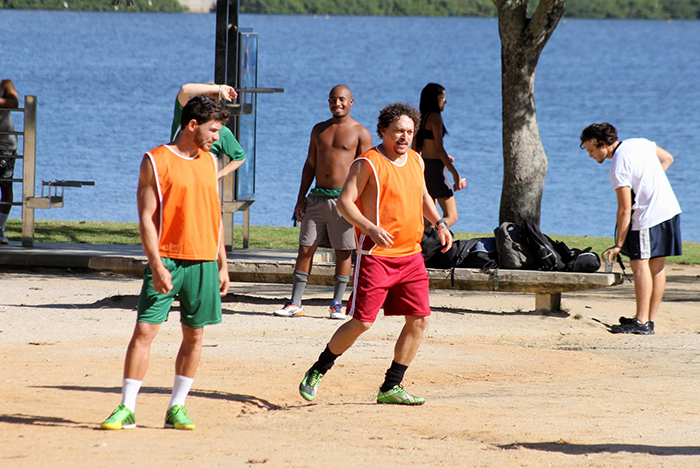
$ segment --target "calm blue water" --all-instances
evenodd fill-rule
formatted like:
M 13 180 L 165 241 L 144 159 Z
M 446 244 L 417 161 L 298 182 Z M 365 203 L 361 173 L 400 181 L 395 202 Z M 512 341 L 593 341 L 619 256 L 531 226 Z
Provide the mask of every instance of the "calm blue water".
M 284 94 L 259 96 L 257 194 L 251 213 L 252 224 L 289 226 L 312 124 L 329 117 L 326 101 L 328 90 L 337 83 L 349 84 L 355 95 L 354 117 L 374 132 L 378 110 L 389 102 L 402 101 L 417 105 L 421 88 L 430 80 L 446 86 L 448 102 L 443 118 L 450 133 L 444 144 L 469 182 L 468 193 L 456 196 L 460 217 L 455 230 L 486 232 L 497 226 L 502 174 L 501 138 L 500 47 L 496 20 L 464 18 L 409 18 L 277 16 L 242 15 L 240 25 L 260 33 L 259 86 L 286 88 Z M 1 76 L 12 78 L 20 94 L 37 94 L 39 103 L 38 159 L 37 180 L 94 179 L 97 186 L 67 190 L 63 209 L 36 210 L 37 219 L 136 221 L 135 193 L 138 165 L 144 151 L 167 141 L 174 98 L 181 83 L 213 80 L 215 15 L 179 14 L 127 14 L 0 10 L 0 39 L 3 48 Z M 674 154 L 675 162 L 668 174 L 683 209 L 683 233 L 686 240 L 700 241 L 700 192 L 695 188 L 700 168 L 700 92 L 697 85 L 700 72 L 700 22 L 567 20 L 558 27 L 542 55 L 537 72 L 536 97 L 541 137 L 550 162 L 542 208 L 542 231 L 552 234 L 613 235 L 616 199 L 607 178 L 607 163 L 599 167 L 577 146 L 580 129 L 593 122 L 610 121 L 618 127 L 621 138 L 645 136 Z M 14 208 L 11 217 L 19 217 L 20 209 Z

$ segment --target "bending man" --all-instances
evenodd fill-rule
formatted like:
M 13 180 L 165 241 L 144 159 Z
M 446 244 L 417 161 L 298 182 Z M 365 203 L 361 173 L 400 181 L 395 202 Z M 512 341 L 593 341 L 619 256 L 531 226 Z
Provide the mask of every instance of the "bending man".
M 617 196 L 617 232 L 616 245 L 602 252 L 603 258 L 613 260 L 622 252 L 629 256 L 634 276 L 636 303 L 636 314 L 634 318 L 620 317 L 620 324 L 612 326 L 612 333 L 639 334 L 645 335 L 654 334 L 654 322 L 665 288 L 665 257 L 682 255 L 680 220 L 681 209 L 665 172 L 674 160 L 671 154 L 647 139 L 635 138 L 619 141 L 616 128 L 608 123 L 587 126 L 580 135 L 581 147 L 587 150 L 590 157 L 602 164 L 607 158 L 611 160 L 609 177 Z

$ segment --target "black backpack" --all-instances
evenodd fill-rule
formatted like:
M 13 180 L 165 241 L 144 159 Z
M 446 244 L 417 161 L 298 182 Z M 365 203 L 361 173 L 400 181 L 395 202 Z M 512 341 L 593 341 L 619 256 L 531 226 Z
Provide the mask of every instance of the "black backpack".
M 576 248 L 570 249 L 564 242 L 558 241 L 552 241 L 555 248 L 561 257 L 564 264 L 564 271 L 571 272 L 581 272 L 590 273 L 598 271 L 601 265 L 600 259 L 597 253 L 591 251 L 591 247 L 582 250 Z
M 504 222 L 499 227 L 494 230 L 498 255 L 498 262 L 501 268 L 508 269 L 534 269 L 537 263 L 535 257 L 530 249 L 523 229 L 511 222 Z
M 457 240 L 453 241 L 451 249 L 446 252 L 440 252 L 443 248 L 436 228 L 425 228 L 421 243 L 422 253 L 426 267 L 438 269 L 449 269 L 454 268 L 462 264 L 467 257 L 471 248 L 476 243 L 477 239 L 463 240 Z
M 475 239 L 477 241 L 468 253 L 465 259 L 458 267 L 463 268 L 476 268 L 484 270 L 496 268 L 498 267 L 498 255 L 495 237 Z
M 564 271 L 565 265 L 559 253 L 554 246 L 554 241 L 540 231 L 539 227 L 531 220 L 524 218 L 522 228 L 526 236 L 532 252 L 536 255 L 538 270 L 553 271 Z

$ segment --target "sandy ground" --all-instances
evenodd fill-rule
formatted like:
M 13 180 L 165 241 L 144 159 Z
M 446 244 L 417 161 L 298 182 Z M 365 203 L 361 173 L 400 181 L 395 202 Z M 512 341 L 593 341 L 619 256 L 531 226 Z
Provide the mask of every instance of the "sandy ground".
M 140 280 L 107 274 L 45 270 L 0 271 L 0 467 L 184 466 L 353 467 L 357 466 L 580 467 L 700 467 L 700 267 L 669 266 L 667 291 L 654 336 L 620 336 L 606 330 L 621 315 L 634 315 L 632 284 L 563 296 L 564 317 L 533 314 L 533 295 L 436 291 L 431 295 L 434 313 L 427 336 L 403 383 L 409 391 L 428 399 L 423 407 L 380 406 L 373 403 L 402 323 L 401 319 L 381 317 L 323 380 L 316 400 L 309 404 L 298 395 L 297 384 L 339 324 L 326 318 L 328 288 L 308 287 L 304 318 L 286 319 L 270 315 L 289 293 L 289 286 L 234 284 L 224 303 L 224 323 L 206 329 L 204 354 L 187 407 L 198 428 L 193 432 L 162 429 L 180 335 L 177 313 L 164 326 L 153 347 L 150 366 L 136 410 L 138 429 L 127 431 L 101 431 L 96 428 L 119 402 L 123 355 L 133 327 Z

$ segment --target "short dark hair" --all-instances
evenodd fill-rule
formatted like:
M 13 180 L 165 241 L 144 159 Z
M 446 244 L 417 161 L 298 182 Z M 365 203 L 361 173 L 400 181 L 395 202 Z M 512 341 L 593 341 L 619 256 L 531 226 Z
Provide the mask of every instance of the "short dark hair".
M 383 139 L 383 131 L 393 122 L 397 120 L 402 116 L 406 116 L 412 119 L 414 123 L 414 131 L 416 131 L 420 124 L 421 115 L 419 111 L 408 103 L 394 103 L 387 106 L 380 111 L 376 130 L 379 137 Z
M 181 128 L 184 128 L 193 118 L 200 125 L 212 120 L 220 122 L 227 122 L 230 116 L 229 112 L 220 105 L 217 101 L 206 95 L 197 95 L 190 99 L 183 109 L 180 122 Z
M 609 145 L 614 144 L 618 139 L 618 134 L 616 128 L 609 123 L 605 122 L 598 124 L 591 124 L 583 130 L 580 136 L 581 143 L 579 147 L 584 148 L 584 143 L 588 141 L 595 141 L 596 147 L 602 143 Z

